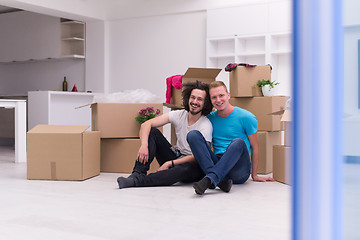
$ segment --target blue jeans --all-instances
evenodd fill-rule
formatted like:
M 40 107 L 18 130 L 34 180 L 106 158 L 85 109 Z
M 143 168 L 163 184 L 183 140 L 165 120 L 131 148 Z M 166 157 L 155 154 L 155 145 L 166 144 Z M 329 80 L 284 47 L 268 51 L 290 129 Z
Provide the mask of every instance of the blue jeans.
M 206 175 L 212 182 L 216 186 L 223 180 L 232 179 L 234 184 L 241 184 L 247 181 L 250 175 L 250 170 L 251 166 L 250 159 L 246 144 L 242 139 L 238 138 L 234 139 L 229 145 L 224 153 L 215 155 L 210 148 L 207 143 L 203 136 L 200 132 L 196 130 L 191 130 L 187 136 L 187 140 L 189 144 L 193 154 L 195 158 Z

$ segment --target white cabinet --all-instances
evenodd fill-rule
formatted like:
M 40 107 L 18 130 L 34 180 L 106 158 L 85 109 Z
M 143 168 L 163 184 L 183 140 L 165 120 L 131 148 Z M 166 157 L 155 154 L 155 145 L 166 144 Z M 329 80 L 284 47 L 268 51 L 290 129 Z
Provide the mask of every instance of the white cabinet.
M 0 47 L 1 51 L 0 58 L 0 62 L 16 62 L 34 60 L 42 60 L 66 58 L 70 57 L 75 58 L 85 58 L 85 23 L 74 21 L 61 22 L 60 18 L 24 11 L 5 13 L 0 15 L 0 27 L 1 31 L 0 38 Z
M 1 31 L 0 38 L 0 45 L 1 51 L 0 58 L 0 62 L 25 61 L 35 59 L 42 59 L 59 57 L 60 47 L 59 41 L 60 37 L 60 33 L 59 18 L 52 17 L 40 14 L 32 13 L 24 11 L 10 13 L 0 14 L 0 27 Z
M 62 57 L 85 58 L 85 25 L 83 22 L 75 21 L 62 21 L 61 24 L 61 55 Z
M 68 125 L 87 125 L 91 126 L 91 111 L 90 107 L 78 107 L 93 103 L 94 94 L 90 93 L 71 92 L 51 91 L 30 91 L 28 94 L 28 128 L 30 129 L 39 124 Z

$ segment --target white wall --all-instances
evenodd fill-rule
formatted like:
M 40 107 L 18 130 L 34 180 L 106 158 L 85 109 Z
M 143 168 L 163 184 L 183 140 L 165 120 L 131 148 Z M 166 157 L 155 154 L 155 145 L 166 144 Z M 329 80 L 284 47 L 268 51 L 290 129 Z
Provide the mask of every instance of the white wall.
M 170 15 L 112 21 L 109 22 L 109 39 L 110 59 L 109 63 L 110 69 L 110 92 L 114 92 L 128 89 L 145 88 L 165 99 L 166 78 L 176 74 L 184 74 L 188 67 L 205 67 L 206 19 L 206 11 Z
M 85 66 L 84 61 L 74 60 L 54 60 L 50 61 L 40 61 L 16 63 L 12 63 L 0 64 L 0 95 L 27 95 L 27 91 L 46 90 L 62 90 L 62 83 L 64 76 L 67 76 L 69 91 L 75 83 L 79 91 L 84 91 L 84 75 Z

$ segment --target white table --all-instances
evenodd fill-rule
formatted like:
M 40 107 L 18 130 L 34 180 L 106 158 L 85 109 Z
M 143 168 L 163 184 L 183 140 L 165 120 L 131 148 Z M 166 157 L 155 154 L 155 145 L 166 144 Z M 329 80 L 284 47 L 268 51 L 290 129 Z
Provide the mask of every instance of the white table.
M 9 108 L 15 108 L 15 162 L 18 163 L 22 162 L 26 162 L 26 100 L 10 99 L 0 99 L 0 107 Z

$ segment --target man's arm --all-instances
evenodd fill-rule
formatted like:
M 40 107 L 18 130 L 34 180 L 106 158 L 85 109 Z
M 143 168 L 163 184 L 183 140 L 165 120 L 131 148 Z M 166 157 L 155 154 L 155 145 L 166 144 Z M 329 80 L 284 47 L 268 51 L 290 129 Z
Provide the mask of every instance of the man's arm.
M 261 177 L 260 178 L 257 174 L 259 158 L 259 148 L 257 132 L 251 135 L 248 135 L 248 137 L 251 147 L 251 151 L 252 169 L 252 177 L 253 181 L 258 181 L 263 182 L 270 181 L 274 181 L 274 179 L 270 177 L 265 177 L 267 178 Z
M 141 124 L 139 135 L 140 135 L 141 145 L 139 149 L 137 157 L 138 161 L 142 163 L 146 163 L 148 160 L 148 139 L 151 128 L 152 127 L 159 127 L 164 125 L 170 122 L 169 117 L 169 113 L 165 113 L 167 114 L 164 114 L 149 120 Z
M 159 171 L 165 170 L 171 168 L 173 165 L 174 162 L 174 166 L 177 165 L 182 164 L 186 162 L 195 162 L 195 159 L 193 155 L 187 155 L 189 156 L 184 156 L 184 157 L 172 160 L 166 162 L 161 166 L 160 167 L 158 170 Z

